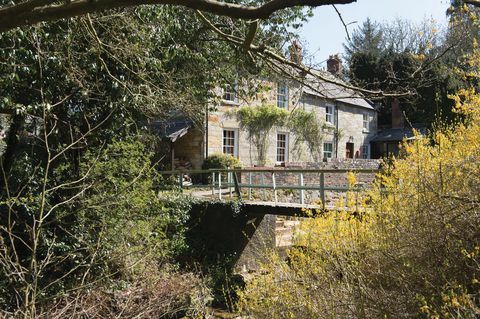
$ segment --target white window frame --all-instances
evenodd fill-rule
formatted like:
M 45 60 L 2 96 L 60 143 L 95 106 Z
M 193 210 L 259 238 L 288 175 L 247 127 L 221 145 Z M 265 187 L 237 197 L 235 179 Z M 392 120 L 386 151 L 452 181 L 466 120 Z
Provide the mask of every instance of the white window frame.
M 278 82 L 277 85 L 277 107 L 281 108 L 288 109 L 289 103 L 289 92 L 287 84 L 284 82 Z
M 234 104 L 238 103 L 238 93 L 237 95 L 238 85 L 236 81 L 235 82 L 233 86 L 230 84 L 226 84 L 225 87 L 222 91 L 222 99 L 225 103 L 226 102 Z
M 325 107 L 325 117 L 326 123 L 328 123 L 334 125 L 335 125 L 335 105 L 333 104 L 326 104 Z M 331 113 L 328 112 L 330 108 L 331 112 Z
M 362 114 L 363 126 L 363 131 L 365 132 L 369 132 L 370 130 L 370 117 L 368 113 L 364 113 Z
M 289 134 L 285 132 L 277 132 L 276 145 L 276 163 L 280 164 L 283 163 L 288 162 L 289 144 Z M 279 137 L 281 135 L 285 136 L 285 144 L 283 147 L 278 145 L 280 141 Z M 280 150 L 283 149 L 284 151 L 283 158 L 284 156 L 283 161 L 280 159 L 279 158 L 279 150 Z
M 361 146 L 360 151 L 361 152 L 360 157 L 363 159 L 369 159 L 370 157 L 370 146 L 367 144 L 365 144 Z
M 333 158 L 334 149 L 333 144 L 333 142 L 324 142 L 323 145 L 323 158 Z M 326 145 L 331 145 L 331 150 L 327 151 L 326 149 Z M 328 155 L 329 153 L 329 157 Z
M 238 129 L 224 128 L 222 131 L 222 153 L 225 154 L 229 154 L 237 158 L 238 158 L 238 153 L 239 137 L 239 133 Z M 226 138 L 231 139 L 230 137 L 226 137 L 224 133 L 228 131 L 229 132 L 233 132 L 234 136 L 233 137 L 233 154 L 229 152 L 226 152 L 226 147 L 232 148 L 232 145 L 227 145 L 225 144 L 226 140 Z

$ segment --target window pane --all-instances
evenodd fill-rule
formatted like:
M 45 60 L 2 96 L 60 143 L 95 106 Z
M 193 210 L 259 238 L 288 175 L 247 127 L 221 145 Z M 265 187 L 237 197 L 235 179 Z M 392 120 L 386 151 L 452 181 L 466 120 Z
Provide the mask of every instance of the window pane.
M 368 114 L 363 114 L 363 127 L 364 129 L 368 129 L 369 127 L 369 119 Z
M 225 100 L 230 101 L 236 101 L 236 94 L 235 90 L 233 86 L 228 84 L 228 85 L 225 86 L 224 93 L 222 98 Z
M 324 143 L 324 158 L 332 158 L 333 154 L 333 143 Z
M 281 133 L 277 134 L 277 152 L 276 161 L 279 162 L 285 162 L 286 160 L 287 150 L 288 152 L 287 138 L 286 134 L 279 134 Z
M 368 155 L 369 147 L 368 145 L 363 145 L 361 148 L 361 157 L 364 159 L 368 159 Z
M 288 108 L 288 89 L 287 85 L 283 83 L 279 83 L 277 86 L 277 106 L 280 108 Z
M 334 124 L 334 117 L 333 110 L 333 106 L 328 106 L 327 104 L 326 109 L 326 122 L 333 124 Z
M 233 130 L 224 130 L 223 133 L 223 153 L 228 154 L 235 156 L 235 150 L 236 146 L 235 139 L 235 131 Z

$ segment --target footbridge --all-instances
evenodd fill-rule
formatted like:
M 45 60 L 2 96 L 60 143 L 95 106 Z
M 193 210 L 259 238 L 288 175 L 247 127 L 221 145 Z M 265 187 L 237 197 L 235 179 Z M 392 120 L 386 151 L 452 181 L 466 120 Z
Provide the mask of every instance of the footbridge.
M 164 178 L 162 189 L 179 189 L 197 199 L 191 209 L 191 227 L 187 235 L 190 247 L 196 247 L 203 252 L 200 257 L 210 256 L 214 260 L 220 256 L 228 256 L 234 271 L 240 273 L 258 270 L 260 264 L 266 261 L 267 251 L 271 249 L 277 249 L 281 252 L 294 245 L 295 230 L 301 221 L 298 217 L 311 217 L 332 211 L 350 211 L 354 214 L 363 212 L 365 208 L 361 206 L 362 192 L 370 188 L 378 170 L 366 169 L 319 169 L 285 168 L 272 168 L 221 169 L 201 170 L 169 171 L 160 172 Z M 348 197 L 349 204 L 344 203 Z
M 164 176 L 166 188 L 177 188 L 201 200 L 223 202 L 235 202 L 251 214 L 266 214 L 286 216 L 309 217 L 329 211 L 338 210 L 347 210 L 360 211 L 359 198 L 360 193 L 370 188 L 374 179 L 379 170 L 375 169 L 320 169 L 284 168 L 273 168 L 221 169 L 172 171 L 163 171 L 159 173 Z M 345 203 L 347 193 L 353 194 L 353 206 L 350 197 L 350 204 Z

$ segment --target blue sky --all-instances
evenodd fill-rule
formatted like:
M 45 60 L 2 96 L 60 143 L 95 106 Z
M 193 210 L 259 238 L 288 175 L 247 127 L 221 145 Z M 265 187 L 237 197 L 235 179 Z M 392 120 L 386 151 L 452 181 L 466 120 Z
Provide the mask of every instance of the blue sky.
M 414 22 L 421 22 L 424 18 L 433 19 L 442 24 L 446 24 L 446 18 L 445 14 L 450 2 L 449 0 L 357 0 L 356 3 L 345 5 L 338 5 L 337 7 L 346 23 L 358 21 L 348 27 L 350 33 L 368 17 L 378 22 L 395 20 L 397 17 L 410 20 Z M 328 58 L 328 54 L 339 53 L 343 53 L 343 48 L 342 44 L 346 39 L 346 34 L 344 28 L 333 7 L 327 6 L 314 9 L 314 17 L 307 23 L 303 27 L 300 31 L 301 40 L 304 47 L 309 54 L 315 54 L 315 63 L 320 63 Z

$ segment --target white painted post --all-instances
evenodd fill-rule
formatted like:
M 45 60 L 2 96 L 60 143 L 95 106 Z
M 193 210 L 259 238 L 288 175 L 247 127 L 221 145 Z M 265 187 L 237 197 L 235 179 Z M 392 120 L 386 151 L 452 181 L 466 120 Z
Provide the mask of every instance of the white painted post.
M 221 185 L 221 180 L 222 176 L 221 172 L 218 172 L 218 192 L 219 200 L 223 199 L 222 198 Z
M 216 196 L 215 195 L 215 172 L 212 172 L 212 197 Z
M 277 204 L 278 199 L 277 196 L 276 183 L 275 176 L 275 172 L 272 172 L 272 182 L 274 193 L 274 202 L 276 206 Z
M 304 193 L 304 189 L 301 189 L 300 192 L 300 203 L 303 205 L 305 202 Z M 299 184 L 302 188 L 304 185 L 304 177 L 302 172 L 300 172 L 299 178 L 300 176 Z
M 248 199 L 251 200 L 252 200 L 252 189 L 250 186 L 248 189 Z M 249 172 L 249 185 L 252 185 L 252 172 Z
M 322 207 L 324 211 L 325 209 L 325 179 L 324 172 L 321 172 L 320 175 L 320 196 L 322 203 Z
M 262 172 L 260 172 L 261 177 L 261 181 L 262 187 L 265 185 L 264 177 L 264 173 Z M 263 200 L 265 200 L 265 188 L 262 188 L 262 190 Z

